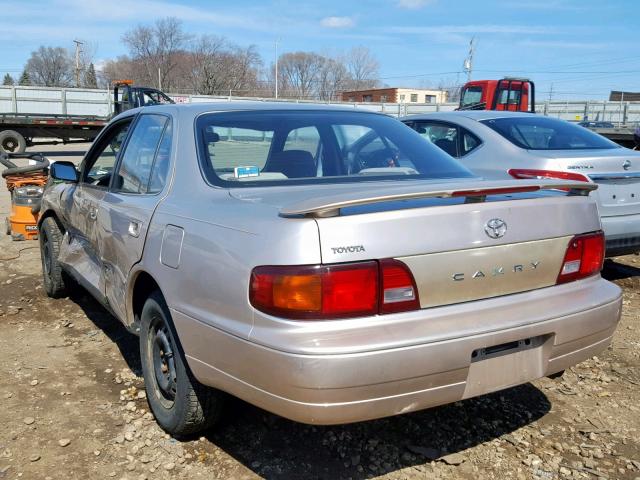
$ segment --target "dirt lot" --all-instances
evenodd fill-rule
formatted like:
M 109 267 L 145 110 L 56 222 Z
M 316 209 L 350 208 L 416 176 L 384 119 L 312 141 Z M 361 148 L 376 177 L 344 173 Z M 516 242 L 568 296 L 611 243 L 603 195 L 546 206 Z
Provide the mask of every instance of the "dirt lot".
M 347 478 L 422 479 L 583 478 L 640 479 L 640 257 L 623 257 L 607 264 L 604 275 L 624 288 L 624 314 L 612 346 L 606 351 L 568 371 L 562 379 L 545 379 L 495 394 L 404 416 L 338 427 L 314 427 L 294 423 L 232 399 L 219 426 L 202 437 L 179 442 L 164 434 L 149 414 L 139 368 L 137 339 L 80 289 L 70 299 L 50 300 L 42 292 L 37 242 L 14 243 L 4 236 L 0 237 L 0 423 L 0 479 L 162 479 L 225 478 L 332 479 Z M 0 183 L 0 218 L 8 212 L 8 193 Z M 84 151 L 83 146 L 49 148 L 56 158 L 64 158 L 62 151 Z

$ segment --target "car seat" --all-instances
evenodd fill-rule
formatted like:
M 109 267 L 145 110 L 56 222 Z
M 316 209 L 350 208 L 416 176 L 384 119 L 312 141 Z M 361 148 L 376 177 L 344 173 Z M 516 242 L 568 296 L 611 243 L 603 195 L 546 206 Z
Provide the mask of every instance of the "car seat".
M 268 172 L 278 172 L 282 173 L 288 178 L 298 178 L 315 177 L 317 173 L 317 169 L 314 158 L 310 152 L 303 150 L 287 150 L 273 154 L 263 171 Z
M 441 138 L 435 141 L 435 145 L 453 157 L 457 157 L 456 142 L 445 138 Z

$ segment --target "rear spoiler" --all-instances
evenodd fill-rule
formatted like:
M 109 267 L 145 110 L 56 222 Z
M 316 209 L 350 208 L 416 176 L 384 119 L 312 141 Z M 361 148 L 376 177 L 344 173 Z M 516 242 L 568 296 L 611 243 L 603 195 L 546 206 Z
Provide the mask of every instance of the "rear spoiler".
M 339 216 L 341 208 L 392 201 L 428 198 L 442 198 L 465 197 L 467 203 L 483 202 L 488 195 L 498 195 L 547 190 L 566 190 L 568 195 L 577 195 L 586 196 L 592 191 L 598 188 L 597 184 L 584 182 L 572 181 L 540 180 L 522 180 L 482 181 L 480 186 L 474 182 L 474 187 L 465 187 L 461 182 L 451 183 L 425 184 L 422 182 L 385 188 L 381 185 L 376 194 L 356 190 L 346 193 L 310 198 L 283 206 L 280 210 L 280 216 L 287 217 L 298 217 L 302 216 L 319 217 L 328 217 Z

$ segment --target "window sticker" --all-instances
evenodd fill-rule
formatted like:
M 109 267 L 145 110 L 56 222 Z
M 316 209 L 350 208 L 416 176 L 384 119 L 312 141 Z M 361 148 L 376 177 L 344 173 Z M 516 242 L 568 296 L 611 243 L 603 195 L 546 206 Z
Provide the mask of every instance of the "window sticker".
M 234 178 L 256 177 L 260 175 L 260 171 L 259 167 L 255 166 L 240 166 L 234 168 Z

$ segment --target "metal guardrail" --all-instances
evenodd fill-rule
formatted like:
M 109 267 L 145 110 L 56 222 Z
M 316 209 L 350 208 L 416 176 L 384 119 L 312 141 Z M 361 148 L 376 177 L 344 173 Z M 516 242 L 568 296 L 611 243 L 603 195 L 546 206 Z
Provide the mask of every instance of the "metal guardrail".
M 0 114 L 76 115 L 102 117 L 107 117 L 114 111 L 111 92 L 105 89 L 87 89 L 20 86 L 0 86 Z M 549 101 L 536 103 L 536 111 L 542 114 L 573 121 L 589 120 L 608 121 L 620 126 L 640 124 L 640 102 L 586 101 Z M 178 103 L 215 102 L 226 101 L 271 101 L 338 105 L 342 106 L 349 105 L 395 116 L 402 116 L 421 113 L 456 110 L 457 103 L 431 103 L 427 104 L 409 103 L 355 103 L 351 102 L 300 100 L 246 97 L 169 94 Z

